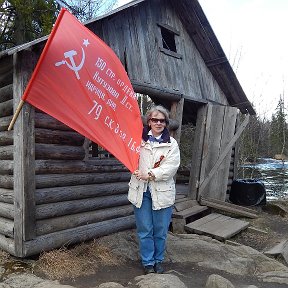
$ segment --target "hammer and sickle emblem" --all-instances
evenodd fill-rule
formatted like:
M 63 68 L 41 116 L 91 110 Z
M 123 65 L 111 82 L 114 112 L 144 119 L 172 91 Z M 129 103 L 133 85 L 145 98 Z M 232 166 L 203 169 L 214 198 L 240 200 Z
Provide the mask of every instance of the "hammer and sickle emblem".
M 79 81 L 80 77 L 78 71 L 82 69 L 85 59 L 85 52 L 83 48 L 81 46 L 82 52 L 82 59 L 79 65 L 77 66 L 74 60 L 74 56 L 78 55 L 76 54 L 78 53 L 74 50 L 72 50 L 65 52 L 64 53 L 64 57 L 69 59 L 71 64 L 70 64 L 65 60 L 59 61 L 61 62 L 56 62 L 55 65 L 57 67 L 66 64 L 68 67 L 69 68 L 74 71 L 77 78 Z

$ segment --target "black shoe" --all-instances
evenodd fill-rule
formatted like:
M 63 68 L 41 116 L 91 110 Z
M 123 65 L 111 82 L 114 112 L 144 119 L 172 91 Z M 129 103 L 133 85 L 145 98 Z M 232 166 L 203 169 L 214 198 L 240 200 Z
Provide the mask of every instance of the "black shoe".
M 161 263 L 156 263 L 154 266 L 154 271 L 159 274 L 160 274 L 164 273 L 164 269 Z
M 144 274 L 146 274 L 155 273 L 153 265 L 146 265 L 148 266 L 144 266 Z

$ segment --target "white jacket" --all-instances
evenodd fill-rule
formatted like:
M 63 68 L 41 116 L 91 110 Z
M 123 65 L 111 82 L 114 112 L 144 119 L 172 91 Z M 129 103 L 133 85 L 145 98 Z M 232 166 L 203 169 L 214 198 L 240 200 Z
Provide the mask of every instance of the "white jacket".
M 152 199 L 152 209 L 157 210 L 171 206 L 175 203 L 175 197 L 176 191 L 173 177 L 174 177 L 180 164 L 180 153 L 177 141 L 174 138 L 170 137 L 171 143 L 160 143 L 156 142 L 152 143 L 142 141 L 140 149 L 140 153 L 139 170 L 147 174 L 150 170 L 155 175 L 155 179 L 152 181 L 139 180 L 132 174 L 129 184 L 128 200 L 139 209 L 142 206 L 143 194 L 147 189 L 147 184 L 149 187 Z M 159 166 L 155 168 L 155 163 L 159 161 L 162 157 L 163 158 Z

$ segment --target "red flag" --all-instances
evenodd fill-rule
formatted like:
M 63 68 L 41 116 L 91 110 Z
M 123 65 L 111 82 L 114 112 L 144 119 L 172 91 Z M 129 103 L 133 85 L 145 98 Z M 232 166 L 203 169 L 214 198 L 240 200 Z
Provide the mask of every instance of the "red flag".
M 118 159 L 132 172 L 138 167 L 139 149 L 142 132 L 142 122 L 136 96 L 126 72 L 122 64 L 113 51 L 99 38 L 83 25 L 72 15 L 66 9 L 62 9 L 57 20 L 26 89 L 22 99 L 64 123 L 89 139 L 99 144 L 111 153 Z

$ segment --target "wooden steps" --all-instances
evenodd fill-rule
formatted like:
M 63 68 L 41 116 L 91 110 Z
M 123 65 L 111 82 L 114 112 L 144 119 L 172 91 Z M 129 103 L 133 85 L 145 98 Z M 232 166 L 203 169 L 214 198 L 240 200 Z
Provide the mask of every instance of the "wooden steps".
M 187 223 L 187 220 L 192 218 L 197 219 L 201 216 L 206 212 L 208 212 L 208 207 L 204 206 L 200 206 L 196 200 L 188 200 L 187 198 L 179 202 L 176 202 L 174 206 L 174 210 L 172 216 L 172 228 L 174 233 L 183 233 L 185 232 L 184 227 Z
M 222 241 L 232 237 L 248 227 L 250 223 L 245 221 L 229 217 L 221 214 L 216 213 L 212 213 L 204 217 L 195 221 L 185 225 L 184 230 L 190 233 L 205 234 Z

